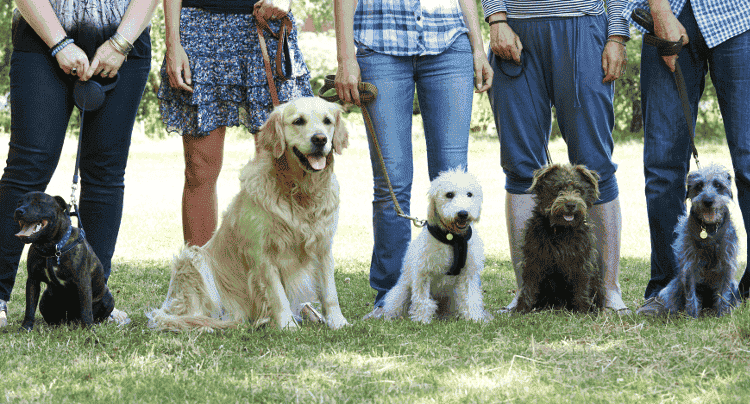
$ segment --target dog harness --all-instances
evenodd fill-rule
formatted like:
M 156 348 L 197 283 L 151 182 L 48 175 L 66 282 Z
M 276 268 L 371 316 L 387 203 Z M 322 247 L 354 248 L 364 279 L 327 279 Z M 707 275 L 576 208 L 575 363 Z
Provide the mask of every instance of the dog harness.
M 60 257 L 70 251 L 85 239 L 85 235 L 84 230 L 80 227 L 78 236 L 75 241 L 65 248 L 65 245 L 72 233 L 73 226 L 69 225 L 64 235 L 61 239 L 55 246 L 55 251 L 54 256 L 48 256 L 43 254 L 41 249 L 35 246 L 34 247 L 39 251 L 41 256 L 46 258 L 46 263 L 47 275 L 50 280 L 63 287 L 64 283 L 59 280 L 55 275 L 55 264 L 51 261 L 53 257 L 55 258 L 57 266 L 60 267 Z
M 472 235 L 472 230 L 470 226 L 464 236 L 460 236 L 444 231 L 438 227 L 427 224 L 427 228 L 432 236 L 439 241 L 445 244 L 452 246 L 454 255 L 453 263 L 446 275 L 455 276 L 459 275 L 462 269 L 466 264 L 468 249 L 468 241 Z

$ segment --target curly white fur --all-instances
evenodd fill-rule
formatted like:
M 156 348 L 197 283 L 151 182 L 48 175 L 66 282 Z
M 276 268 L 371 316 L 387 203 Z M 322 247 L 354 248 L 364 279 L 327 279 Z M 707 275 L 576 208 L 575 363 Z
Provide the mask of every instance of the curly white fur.
M 465 234 L 468 228 L 472 228 L 472 235 L 468 242 L 468 250 L 466 263 L 457 276 L 446 275 L 453 262 L 454 254 L 452 246 L 445 244 L 433 237 L 426 226 L 410 244 L 406 253 L 398 282 L 384 297 L 384 317 L 389 319 L 403 316 L 406 312 L 413 321 L 430 323 L 435 316 L 445 317 L 457 315 L 464 319 L 476 321 L 487 321 L 492 317 L 484 311 L 480 282 L 480 274 L 484 266 L 484 248 L 475 225 L 480 218 L 483 195 L 482 190 L 475 176 L 459 168 L 441 173 L 431 184 L 429 191 L 428 224 L 457 235 Z M 463 212 L 466 217 L 463 221 L 459 212 Z
M 170 330 L 226 328 L 245 321 L 260 324 L 271 320 L 281 328 L 297 328 L 292 312 L 299 309 L 301 303 L 317 299 L 321 302 L 326 323 L 333 329 L 349 324 L 341 313 L 334 280 L 333 237 L 336 229 L 340 189 L 333 173 L 333 151 L 339 152 L 348 145 L 348 135 L 340 115 L 341 107 L 318 98 L 301 98 L 276 108 L 257 136 L 258 155 L 245 166 L 240 176 L 241 188 L 225 212 L 221 225 L 204 247 L 187 246 L 174 260 L 168 294 L 163 306 L 148 313 L 150 327 Z

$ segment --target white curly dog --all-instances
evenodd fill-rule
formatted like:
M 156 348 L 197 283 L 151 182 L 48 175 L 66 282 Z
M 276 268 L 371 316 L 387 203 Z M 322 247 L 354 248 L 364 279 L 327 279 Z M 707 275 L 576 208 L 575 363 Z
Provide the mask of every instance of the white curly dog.
M 398 282 L 385 296 L 383 316 L 387 319 L 402 317 L 407 311 L 411 320 L 429 324 L 434 317 L 444 318 L 456 316 L 475 321 L 487 321 L 492 318 L 484 309 L 480 283 L 480 274 L 484 266 L 484 248 L 474 224 L 481 218 L 482 189 L 475 176 L 459 167 L 442 173 L 432 181 L 428 194 L 429 199 L 427 224 L 409 246 L 406 253 Z

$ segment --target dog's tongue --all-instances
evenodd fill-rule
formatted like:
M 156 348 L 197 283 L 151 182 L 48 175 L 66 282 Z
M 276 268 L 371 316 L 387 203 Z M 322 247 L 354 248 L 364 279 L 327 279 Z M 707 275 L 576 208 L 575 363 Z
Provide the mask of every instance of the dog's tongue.
M 308 162 L 313 169 L 318 170 L 323 170 L 326 166 L 326 156 L 320 155 L 308 155 L 307 158 Z
M 703 221 L 706 223 L 714 223 L 718 222 L 719 218 L 719 213 L 715 211 L 709 211 L 704 213 L 703 214 Z
M 26 223 L 20 230 L 16 235 L 18 237 L 29 237 L 40 230 L 43 226 L 41 222 L 35 222 L 33 223 Z

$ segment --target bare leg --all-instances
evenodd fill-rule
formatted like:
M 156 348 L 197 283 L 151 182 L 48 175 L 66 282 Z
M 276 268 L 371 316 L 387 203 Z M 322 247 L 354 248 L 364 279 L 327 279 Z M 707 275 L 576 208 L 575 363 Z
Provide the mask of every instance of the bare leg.
M 220 127 L 203 137 L 183 136 L 183 141 L 185 165 L 185 180 L 182 201 L 182 212 L 183 234 L 185 242 L 191 245 L 202 246 L 209 240 L 217 226 L 218 220 L 218 204 L 216 187 L 223 161 L 223 152 L 226 127 Z
M 504 308 L 500 311 L 508 311 L 513 310 L 516 306 L 518 301 L 518 297 L 523 284 L 522 279 L 521 263 L 523 258 L 523 242 L 526 222 L 531 216 L 535 203 L 531 194 L 517 195 L 508 193 L 506 196 L 506 225 L 508 233 L 511 261 L 514 269 L 517 285 L 517 291 L 512 301 Z
M 619 197 L 610 202 L 594 206 L 590 211 L 590 216 L 594 229 L 597 241 L 597 249 L 599 253 L 599 266 L 602 272 L 604 285 L 606 292 L 605 308 L 610 308 L 620 314 L 630 314 L 629 310 L 623 301 L 619 282 L 621 233 L 621 213 Z

